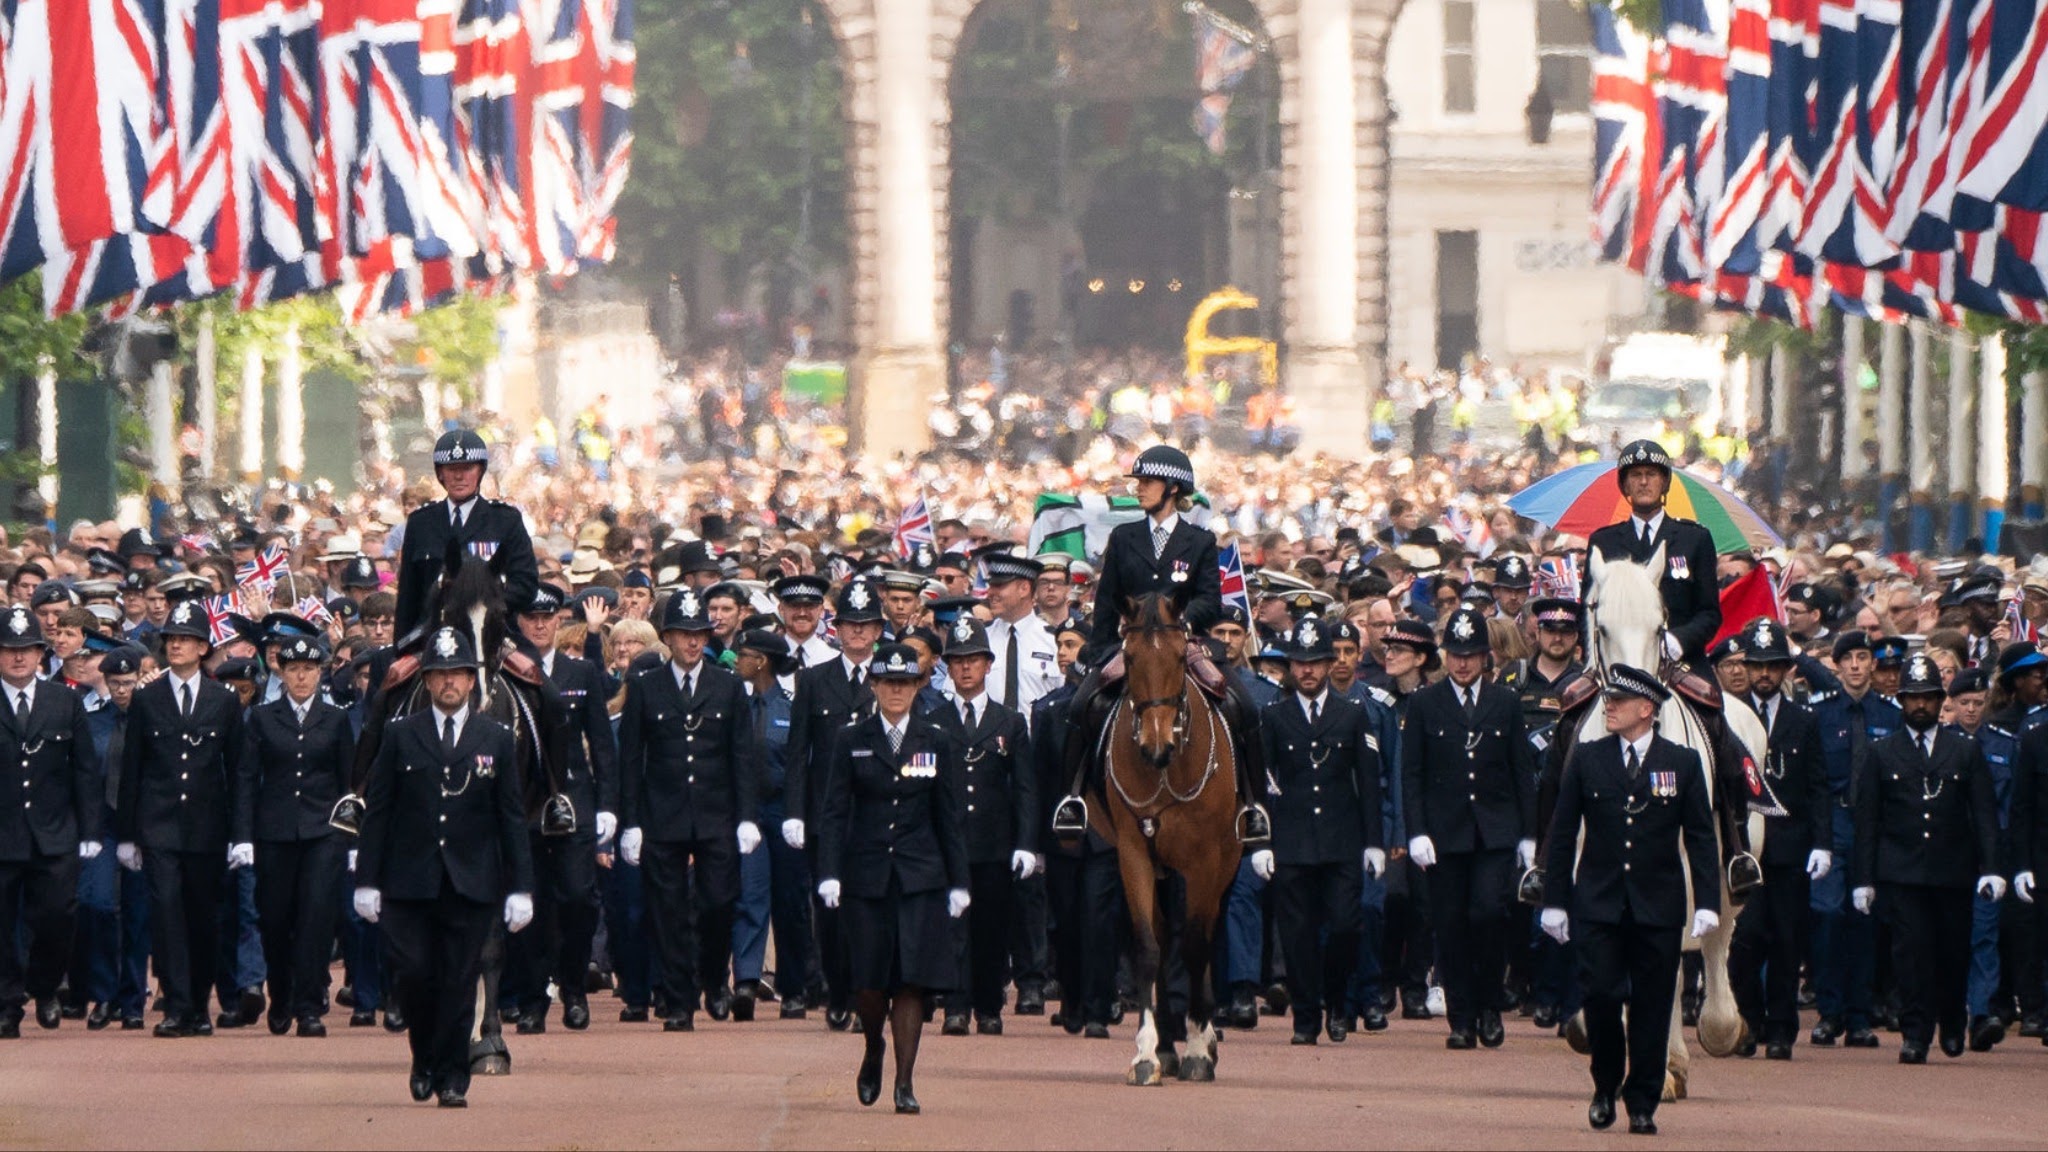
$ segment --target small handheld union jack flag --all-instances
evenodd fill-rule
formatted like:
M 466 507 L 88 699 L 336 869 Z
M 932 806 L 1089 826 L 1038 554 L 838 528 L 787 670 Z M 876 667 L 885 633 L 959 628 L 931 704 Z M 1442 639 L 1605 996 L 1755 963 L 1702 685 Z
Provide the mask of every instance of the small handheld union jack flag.
M 244 604 L 239 590 L 224 595 L 208 598 L 204 603 L 209 622 L 210 642 L 217 647 L 236 637 L 236 630 L 231 615 L 244 612 Z
M 1219 550 L 1219 569 L 1221 584 L 1221 600 L 1226 605 L 1237 605 L 1249 619 L 1250 607 L 1241 558 L 1237 544 L 1233 542 Z
M 1537 599 L 1564 599 L 1575 601 L 1580 599 L 1581 579 L 1579 563 L 1575 554 L 1544 557 L 1538 564 L 1537 581 Z
M 237 566 L 237 581 L 239 586 L 254 586 L 266 591 L 275 586 L 279 577 L 287 573 L 289 566 L 289 557 L 280 546 L 273 544 L 266 547 L 255 560 Z
M 298 601 L 292 611 L 307 621 L 319 627 L 327 627 L 332 621 L 332 615 L 324 603 L 317 596 L 307 596 Z
M 932 520 L 924 497 L 921 493 L 916 500 L 904 509 L 894 530 L 894 545 L 899 558 L 907 559 L 912 555 L 915 545 L 922 543 L 930 544 L 935 542 Z
M 2010 642 L 2036 642 L 2038 638 L 2037 629 L 2025 619 L 2020 598 L 2013 598 L 2006 601 L 2005 621 L 2010 633 Z

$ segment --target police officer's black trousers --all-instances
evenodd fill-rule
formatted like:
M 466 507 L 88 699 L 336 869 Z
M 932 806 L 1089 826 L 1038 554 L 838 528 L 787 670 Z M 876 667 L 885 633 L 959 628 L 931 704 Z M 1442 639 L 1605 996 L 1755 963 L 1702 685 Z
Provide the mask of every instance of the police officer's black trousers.
M 1674 926 L 1652 927 L 1627 920 L 1619 924 L 1593 923 L 1574 917 L 1569 927 L 1580 958 L 1586 1031 L 1591 1048 L 1591 1070 L 1596 1092 L 1619 1092 L 1628 1112 L 1634 1116 L 1652 1116 L 1663 1093 L 1670 1025 L 1684 931 Z
M 386 900 L 382 914 L 383 936 L 394 979 L 396 995 L 407 1021 L 413 1073 L 430 1075 L 435 1089 L 466 1092 L 470 1079 L 470 1037 L 476 1021 L 479 976 L 485 946 L 500 911 L 499 906 L 467 900 L 444 878 L 441 894 L 433 900 Z
M 1084 1022 L 1108 1025 L 1115 1005 L 1120 928 L 1127 921 L 1118 859 L 1114 852 L 1098 851 L 1079 856 L 1052 852 L 1047 857 L 1047 881 L 1054 955 L 1063 997 L 1061 1012 L 1068 1029 L 1078 1031 Z
M 341 833 L 334 832 L 308 841 L 263 841 L 255 845 L 256 897 L 272 1017 L 301 1019 L 321 1016 L 328 983 L 336 920 L 341 909 L 333 895 L 345 869 L 347 850 Z
M 143 847 L 144 871 L 149 879 L 155 961 L 168 1021 L 196 1023 L 204 1019 L 219 957 L 221 895 L 227 875 L 223 851 L 184 852 Z
M 1008 943 L 1012 976 L 1020 995 L 1028 989 L 1041 991 L 1052 970 L 1050 950 L 1049 905 L 1046 876 L 1040 871 L 1028 879 L 1013 881 L 1010 923 Z
M 1880 887 L 1877 912 L 1889 920 L 1895 970 L 1902 1003 L 1900 1030 L 1903 1043 L 1932 1046 L 1938 1026 L 1942 1034 L 1962 1037 L 1967 1020 L 1967 987 L 1974 896 L 1970 888 L 1895 884 Z
M 955 991 L 945 996 L 944 1007 L 948 1015 L 966 1013 L 970 1008 L 978 1018 L 998 1017 L 1004 1005 L 1009 972 L 1009 944 L 1013 899 L 1013 879 L 1006 863 L 993 862 L 969 865 L 970 906 L 965 916 L 954 922 L 965 956 L 968 987 L 965 993 Z
M 850 961 L 839 909 L 826 907 L 813 891 L 810 895 L 815 939 L 818 952 L 818 968 L 822 975 L 826 991 L 825 1006 L 828 1012 L 849 1012 L 852 1007 Z M 817 843 L 815 839 L 807 841 L 806 851 L 810 876 L 815 879 L 819 870 Z
M 529 835 L 536 882 L 534 921 L 527 930 L 510 938 L 506 981 L 522 1013 L 544 1013 L 548 1007 L 547 988 L 550 979 L 556 983 L 563 1006 L 585 999 L 586 978 L 601 906 L 595 866 L 597 847 L 594 831 L 582 830 L 568 836 Z
M 1428 882 L 1430 907 L 1436 933 L 1439 981 L 1445 993 L 1448 1020 L 1453 1032 L 1475 1028 L 1479 1011 L 1502 1009 L 1508 913 L 1516 881 L 1513 851 L 1503 849 L 1445 854 L 1424 874 Z
M 698 1007 L 700 990 L 722 987 L 731 951 L 732 918 L 740 887 L 737 844 L 730 835 L 687 841 L 647 843 L 643 849 L 642 868 L 651 938 L 660 961 L 661 981 L 655 997 L 671 1016 L 692 1012 Z
M 1312 1032 L 1321 1027 L 1326 1003 L 1341 998 L 1356 964 L 1362 925 L 1363 863 L 1354 860 L 1312 865 L 1278 865 L 1270 888 L 1286 967 L 1295 1029 Z
M 1728 974 L 1740 1014 L 1750 1027 L 1753 1038 L 1763 1043 L 1793 1043 L 1799 1028 L 1797 993 L 1809 915 L 1810 881 L 1804 869 L 1792 864 L 1765 867 L 1763 888 L 1750 894 L 1735 923 L 1728 956 Z
M 75 852 L 33 856 L 25 862 L 0 862 L 0 1014 L 17 1009 L 28 999 L 54 996 L 68 964 L 74 933 L 79 862 Z M 28 934 L 27 963 L 25 970 L 17 943 L 24 927 Z

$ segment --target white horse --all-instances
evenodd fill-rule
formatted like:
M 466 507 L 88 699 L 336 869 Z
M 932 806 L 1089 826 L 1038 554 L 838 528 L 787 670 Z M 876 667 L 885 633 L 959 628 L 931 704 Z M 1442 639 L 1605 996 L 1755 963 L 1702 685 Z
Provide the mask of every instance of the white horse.
M 1590 618 L 1588 664 L 1595 673 L 1614 663 L 1652 671 L 1661 665 L 1666 620 L 1658 579 L 1666 564 L 1662 545 L 1645 564 L 1602 558 L 1597 551 L 1589 558 L 1591 578 L 1586 607 Z M 1686 939 L 1685 950 L 1704 952 L 1705 999 L 1700 1011 L 1698 1034 L 1702 1047 L 1711 1055 L 1723 1058 L 1734 1051 L 1744 1031 L 1726 971 L 1727 955 L 1736 909 L 1728 891 L 1726 871 L 1718 867 L 1721 892 L 1721 924 L 1702 940 Z M 1658 718 L 1658 734 L 1699 754 L 1711 805 L 1747 802 L 1746 798 L 1716 796 L 1715 755 L 1708 727 L 1691 705 L 1675 695 L 1663 705 Z M 1666 1101 L 1682 1099 L 1687 1095 L 1690 1059 L 1682 1027 L 1682 996 L 1674 996 L 1664 1095 Z M 1723 711 L 1730 730 L 1757 763 L 1763 763 L 1767 733 L 1760 719 L 1743 701 L 1724 696 Z M 1588 708 L 1576 736 L 1582 741 L 1597 740 L 1606 734 L 1602 711 Z M 1762 818 L 1748 819 L 1752 853 L 1762 853 Z M 1688 919 L 1692 910 L 1688 875 Z M 1717 845 L 1722 824 L 1715 820 Z

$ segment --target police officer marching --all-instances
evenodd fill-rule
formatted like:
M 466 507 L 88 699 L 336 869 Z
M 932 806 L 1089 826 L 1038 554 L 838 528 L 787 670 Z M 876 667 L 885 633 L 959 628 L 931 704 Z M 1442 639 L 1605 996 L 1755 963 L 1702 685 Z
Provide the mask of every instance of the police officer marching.
M 57 994 L 73 945 L 80 861 L 99 856 L 102 789 L 86 708 L 74 691 L 55 681 L 38 681 L 37 672 L 47 647 L 40 625 L 28 608 L 17 604 L 0 611 L 0 695 L 6 705 L 0 723 L 0 856 L 0 1039 L 18 1038 L 25 1005 L 33 999 L 37 1023 L 43 1029 L 57 1029 L 61 1015 Z
M 1900 1064 L 1923 1064 L 1937 1035 L 1942 1052 L 1953 1059 L 1964 1052 L 1973 891 L 1992 900 L 2001 899 L 2007 889 L 1997 851 L 1998 829 L 1994 786 L 1981 747 L 1966 735 L 1938 724 L 1946 692 L 1937 666 L 1924 653 L 1911 656 L 1902 672 L 1898 697 L 1904 727 L 1871 746 L 1856 781 L 1852 903 L 1867 916 L 1881 900 L 1889 922 L 1902 1001 Z
M 435 1096 L 442 1108 L 465 1108 L 470 1076 L 469 1042 L 478 1007 L 481 958 L 498 914 L 515 934 L 533 920 L 533 874 L 514 738 L 510 729 L 470 707 L 481 664 L 470 638 L 458 629 L 442 628 L 428 636 L 421 662 L 422 679 L 432 705 L 388 725 L 365 785 L 366 810 L 360 839 L 354 908 L 364 920 L 381 924 L 398 999 L 404 1005 L 411 1059 L 408 1089 L 416 1102 Z
M 1853 781 L 1860 778 L 1871 747 L 1895 732 L 1901 724 L 1901 708 L 1873 690 L 1874 656 L 1867 633 L 1853 629 L 1836 635 L 1832 647 L 1837 688 L 1808 698 L 1819 725 L 1822 759 L 1831 801 L 1832 849 L 1847 859 L 1855 858 L 1857 835 L 1851 803 Z M 1813 981 L 1820 1019 L 1810 1033 L 1811 1044 L 1831 1048 L 1839 1038 L 1846 1047 L 1875 1048 L 1881 1044 L 1872 1024 L 1875 954 L 1874 931 L 1869 918 L 1852 914 L 1849 872 L 1832 870 L 1812 878 L 1810 903 L 1815 934 L 1811 946 Z
M 1719 890 L 1715 836 L 1704 770 L 1696 752 L 1656 735 L 1656 715 L 1671 693 L 1649 672 L 1617 664 L 1607 669 L 1605 720 L 1609 736 L 1577 745 L 1564 767 L 1554 819 L 1548 834 L 1542 929 L 1560 943 L 1577 941 L 1594 1091 L 1587 1118 L 1595 1130 L 1613 1125 L 1617 1092 L 1627 1109 L 1632 1134 L 1653 1134 L 1665 1076 L 1670 1023 L 1686 920 L 1687 872 L 1690 868 L 1694 939 L 1719 926 Z
M 691 1032 L 701 993 L 714 1019 L 727 1018 L 731 1000 L 726 984 L 734 906 L 740 893 L 739 856 L 757 850 L 761 841 L 757 818 L 759 757 L 754 747 L 750 708 L 739 678 L 703 657 L 712 626 L 697 592 L 686 587 L 674 592 L 665 606 L 659 634 L 672 655 L 668 663 L 631 676 L 619 729 L 624 831 L 619 846 L 626 863 L 641 866 L 651 932 L 663 977 L 657 995 L 667 1032 Z
M 944 1035 L 966 1035 L 970 1008 L 981 1035 L 1001 1035 L 1008 967 L 1013 885 L 1038 872 L 1037 839 L 1039 804 L 1026 722 L 1017 712 L 992 698 L 987 688 L 993 658 L 987 627 L 972 615 L 962 614 L 948 632 L 944 657 L 954 690 L 955 706 L 938 714 L 955 735 L 965 780 L 964 815 L 972 909 L 966 919 L 967 990 L 946 996 Z
M 489 462 L 490 448 L 475 431 L 462 428 L 442 434 L 433 451 L 434 473 L 447 498 L 421 506 L 407 517 L 399 563 L 395 637 L 402 643 L 421 626 L 431 590 L 444 573 L 451 551 L 481 557 L 505 584 L 506 603 L 517 606 L 529 603 L 540 580 L 531 541 L 519 511 L 508 503 L 482 498 L 479 490 Z
M 514 615 L 520 646 L 560 698 L 566 731 L 562 783 L 575 823 L 566 835 L 545 833 L 537 820 L 529 828 L 536 883 L 535 925 L 510 948 L 510 985 L 516 993 L 520 1015 L 516 1027 L 520 1034 L 543 1033 L 549 1008 L 547 987 L 551 980 L 558 988 L 564 1026 L 576 1031 L 589 1027 L 590 1018 L 585 985 L 599 913 L 596 855 L 616 835 L 619 795 L 617 743 L 606 711 L 607 676 L 596 664 L 557 651 L 555 641 L 569 596 L 555 584 L 540 584 L 532 599 Z
M 1629 519 L 1597 529 L 1588 539 L 1589 553 L 1646 564 L 1661 552 L 1664 567 L 1657 575 L 1666 611 L 1665 657 L 1704 669 L 1705 649 L 1722 625 L 1716 584 L 1717 556 L 1711 534 L 1696 522 L 1671 516 L 1665 510 L 1665 500 L 1673 481 L 1673 465 L 1662 445 L 1646 438 L 1624 446 L 1617 460 L 1616 483 L 1632 508 Z M 1586 565 L 1582 578 L 1581 598 L 1590 587 L 1592 565 Z
M 1344 1042 L 1350 1027 L 1343 999 L 1359 954 L 1364 880 L 1385 873 L 1378 745 L 1365 707 L 1330 690 L 1327 677 L 1334 661 L 1330 625 L 1311 615 L 1297 624 L 1288 658 L 1295 689 L 1265 708 L 1260 725 L 1270 777 L 1267 789 L 1273 824 L 1272 846 L 1253 853 L 1253 870 L 1271 885 L 1294 1019 L 1293 1045 L 1314 1045 L 1325 1026 L 1332 1042 Z
M 282 695 L 250 710 L 245 723 L 246 742 L 239 767 L 235 796 L 233 840 L 254 845 L 257 906 L 270 994 L 267 1026 L 280 1036 L 296 1023 L 299 1037 L 322 1037 L 337 906 L 334 896 L 345 872 L 348 843 L 328 821 L 336 802 L 348 791 L 356 751 L 353 729 L 342 709 L 321 699 L 321 678 L 329 657 L 322 643 L 300 636 L 282 644 L 277 659 Z
M 1409 701 L 1402 725 L 1403 791 L 1409 854 L 1425 872 L 1438 944 L 1438 966 L 1450 1024 L 1449 1049 L 1501 1045 L 1505 940 L 1517 874 L 1533 865 L 1535 850 L 1535 760 L 1525 734 L 1519 700 L 1507 689 L 1483 679 L 1491 653 L 1484 615 L 1472 608 L 1459 608 L 1447 620 L 1443 644 L 1448 677 L 1417 691 Z

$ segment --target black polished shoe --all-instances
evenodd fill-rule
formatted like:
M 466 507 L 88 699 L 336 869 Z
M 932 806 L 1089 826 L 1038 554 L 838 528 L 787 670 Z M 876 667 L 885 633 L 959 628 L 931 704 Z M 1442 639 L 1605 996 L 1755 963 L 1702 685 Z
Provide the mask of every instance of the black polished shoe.
M 498 1009 L 500 1024 L 516 1024 L 520 1014 L 519 1009 L 514 1007 L 506 1007 Z
M 445 1087 L 439 1090 L 437 1103 L 440 1108 L 467 1108 L 465 1092 L 451 1087 Z
M 1401 1018 L 1405 1020 L 1425 1020 L 1433 1018 L 1425 997 L 1404 991 L 1400 994 Z
M 582 1031 L 589 1027 L 591 1019 L 587 1001 L 581 994 L 565 1001 L 563 1009 L 563 1023 L 566 1028 L 575 1031 Z
M 835 1032 L 845 1032 L 851 1027 L 851 1014 L 848 1010 L 841 1008 L 831 1008 L 827 1010 L 826 1019 L 828 1030 Z
M 1315 1025 L 1296 1025 L 1290 1040 L 1290 1045 L 1305 1046 L 1313 1046 L 1318 1043 L 1319 1033 Z
M 1589 1125 L 1596 1130 L 1605 1130 L 1614 1124 L 1616 1117 L 1615 1098 L 1613 1093 L 1596 1091 L 1589 1106 L 1588 1113 Z
M 218 1028 L 226 1030 L 243 1028 L 249 1021 L 244 1018 L 238 1009 L 219 1012 L 215 1018 L 215 1024 Z
M 679 1014 L 670 1016 L 664 1019 L 663 1026 L 664 1032 L 694 1032 L 693 1012 L 684 1012 Z
M 947 1012 L 941 1032 L 944 1036 L 965 1036 L 969 1034 L 969 1019 L 966 1013 Z
M 1536 1005 L 1531 1017 L 1533 1023 L 1538 1029 L 1547 1030 L 1555 1028 L 1559 1022 L 1559 1015 L 1557 1010 L 1554 1006 L 1546 1004 Z
M 365 1027 L 374 1027 L 377 1023 L 377 1015 L 375 1010 L 367 1009 L 357 1009 L 352 1011 L 348 1021 L 348 1026 L 352 1028 Z
M 1379 1004 L 1375 1003 L 1367 1006 L 1361 1014 L 1361 1023 L 1364 1030 L 1368 1032 L 1378 1032 L 1386 1030 L 1389 1025 L 1388 1017 Z
M 1334 1043 L 1344 1043 L 1347 1039 L 1350 1032 L 1349 1022 L 1341 1015 L 1333 1014 L 1326 1023 L 1326 1032 L 1330 1040 Z
M 731 1018 L 732 992 L 722 984 L 710 992 L 706 998 L 706 1011 L 714 1021 L 723 1022 Z
M 413 1100 L 417 1102 L 423 1102 L 429 1099 L 434 1093 L 432 1078 L 428 1073 L 414 1071 L 409 1077 L 409 1088 Z
M 1766 1059 L 1776 1061 L 1791 1061 L 1793 1054 L 1793 1044 L 1789 1041 L 1777 1041 L 1766 1045 Z
M 1927 1057 L 1927 1048 L 1916 1043 L 1909 1042 L 1902 1045 L 1898 1058 L 1899 1064 L 1916 1065 L 1925 1065 Z
M 273 1013 L 267 1017 L 266 1022 L 270 1034 L 280 1036 L 291 1030 L 292 1022 L 291 1017 L 278 1015 Z
M 20 1038 L 20 1016 L 16 1012 L 8 1011 L 0 1015 L 0 1040 L 14 1040 Z
M 1240 982 L 1233 987 L 1231 1001 L 1224 1013 L 1227 1027 L 1242 1030 L 1255 1030 L 1259 1016 L 1254 985 Z
M 1085 1038 L 1102 1040 L 1111 1038 L 1108 1026 L 1100 1022 L 1090 1022 L 1084 1025 L 1082 1034 Z
M 1759 1047 L 1754 1034 L 1745 1030 L 1735 1047 L 1732 1054 L 1739 1058 L 1747 1059 L 1756 1056 Z
M 1473 1050 L 1477 1045 L 1475 1033 L 1470 1029 L 1452 1030 L 1446 1040 L 1446 1048 L 1450 1050 L 1463 1051 Z
M 1283 1016 L 1288 1014 L 1291 1006 L 1291 995 L 1284 984 L 1276 980 L 1265 988 L 1261 995 L 1264 1013 L 1268 1015 Z
M 153 1035 L 158 1038 L 185 1038 L 193 1034 L 182 1021 L 167 1018 L 156 1025 L 153 1031 Z M 15 1025 L 16 1030 L 13 1034 L 18 1036 L 18 1025 Z
M 977 1016 L 975 1023 L 977 1034 L 991 1036 L 1001 1036 L 1003 1032 L 1003 1023 L 1000 1016 Z
M 1965 1049 L 1965 1037 L 1960 1031 L 1943 1028 L 1939 1037 L 1939 1048 L 1945 1056 L 1952 1059 L 1961 1057 Z
M 894 1104 L 896 1114 L 915 1115 L 920 1113 L 921 1108 L 910 1086 L 906 1084 L 898 1084 L 894 1090 Z
M 516 1034 L 525 1035 L 544 1034 L 546 1030 L 546 1008 L 544 1004 L 541 1008 L 525 1012 L 518 1017 L 515 1027 Z
M 1045 1014 L 1047 998 L 1045 991 L 1038 986 L 1019 988 L 1014 1013 L 1019 1016 L 1039 1016 Z
M 858 1102 L 864 1107 L 871 1106 L 878 1100 L 881 1087 L 882 1065 L 884 1050 L 882 1045 L 876 1044 L 866 1051 L 858 1073 L 856 1085 Z
M 81 1020 L 87 1015 L 89 1008 L 85 1003 L 77 1003 L 61 1002 L 60 1014 L 63 1019 L 76 1020 Z
M 758 996 L 758 984 L 753 981 L 746 981 L 737 986 L 731 999 L 730 1008 L 731 1018 L 737 1022 L 750 1022 L 754 1020 Z
M 86 1017 L 86 1025 L 88 1030 L 95 1031 L 103 1030 L 111 1024 L 112 1016 L 110 1007 L 104 1002 L 93 1006 Z
M 2048 1038 L 2048 1031 L 2044 1031 L 2043 1017 L 2038 1013 L 2023 1015 L 2020 1020 L 2019 1035 L 2024 1038 Z
M 1839 1019 L 1824 1017 L 1819 1020 L 1811 1031 L 1809 1039 L 1811 1044 L 1821 1047 L 1833 1047 L 1844 1032 L 1843 1024 Z
M 327 1034 L 327 1029 L 323 1021 L 315 1016 L 305 1016 L 298 1021 L 296 1033 L 299 1038 L 324 1038 Z
M 335 992 L 333 998 L 335 1004 L 353 1009 L 355 1005 L 355 997 L 353 985 L 343 984 Z
M 1875 1049 L 1880 1047 L 1880 1038 L 1872 1029 L 1865 1027 L 1850 1030 L 1843 1041 L 1844 1045 L 1849 1048 L 1860 1048 Z
M 621 1009 L 618 1020 L 622 1023 L 647 1023 L 650 1018 L 649 1008 L 645 1007 L 629 1007 Z
M 407 1030 L 407 1024 L 402 1010 L 395 1008 L 385 1009 L 383 1025 L 387 1032 L 395 1034 L 402 1033 Z
M 1499 1048 L 1504 1041 L 1504 1027 L 1499 1013 L 1491 1009 L 1481 1011 L 1478 1022 L 1478 1038 L 1480 1043 L 1487 1048 Z
M 1629 1118 L 1629 1131 L 1631 1135 L 1650 1136 L 1657 1135 L 1658 1131 L 1653 1115 L 1641 1115 L 1631 1114 Z
M 125 1016 L 121 1018 L 122 1031 L 140 1031 L 147 1026 L 146 1020 L 140 1016 Z
M 202 1014 L 189 1021 L 186 1026 L 189 1034 L 195 1037 L 209 1037 L 213 1035 L 214 1027 Z
M 1988 1052 L 2005 1038 L 2006 1030 L 2006 1023 L 1996 1015 L 1977 1018 L 1970 1023 L 1968 1043 L 1970 1050 L 1977 1052 Z
M 807 1018 L 808 1005 L 806 1000 L 801 994 L 793 994 L 780 1001 L 778 1014 L 781 1020 L 802 1020 Z
M 37 1025 L 44 1030 L 55 1030 L 60 1026 L 62 1015 L 61 1005 L 55 997 L 43 997 L 36 1001 L 35 1013 Z

